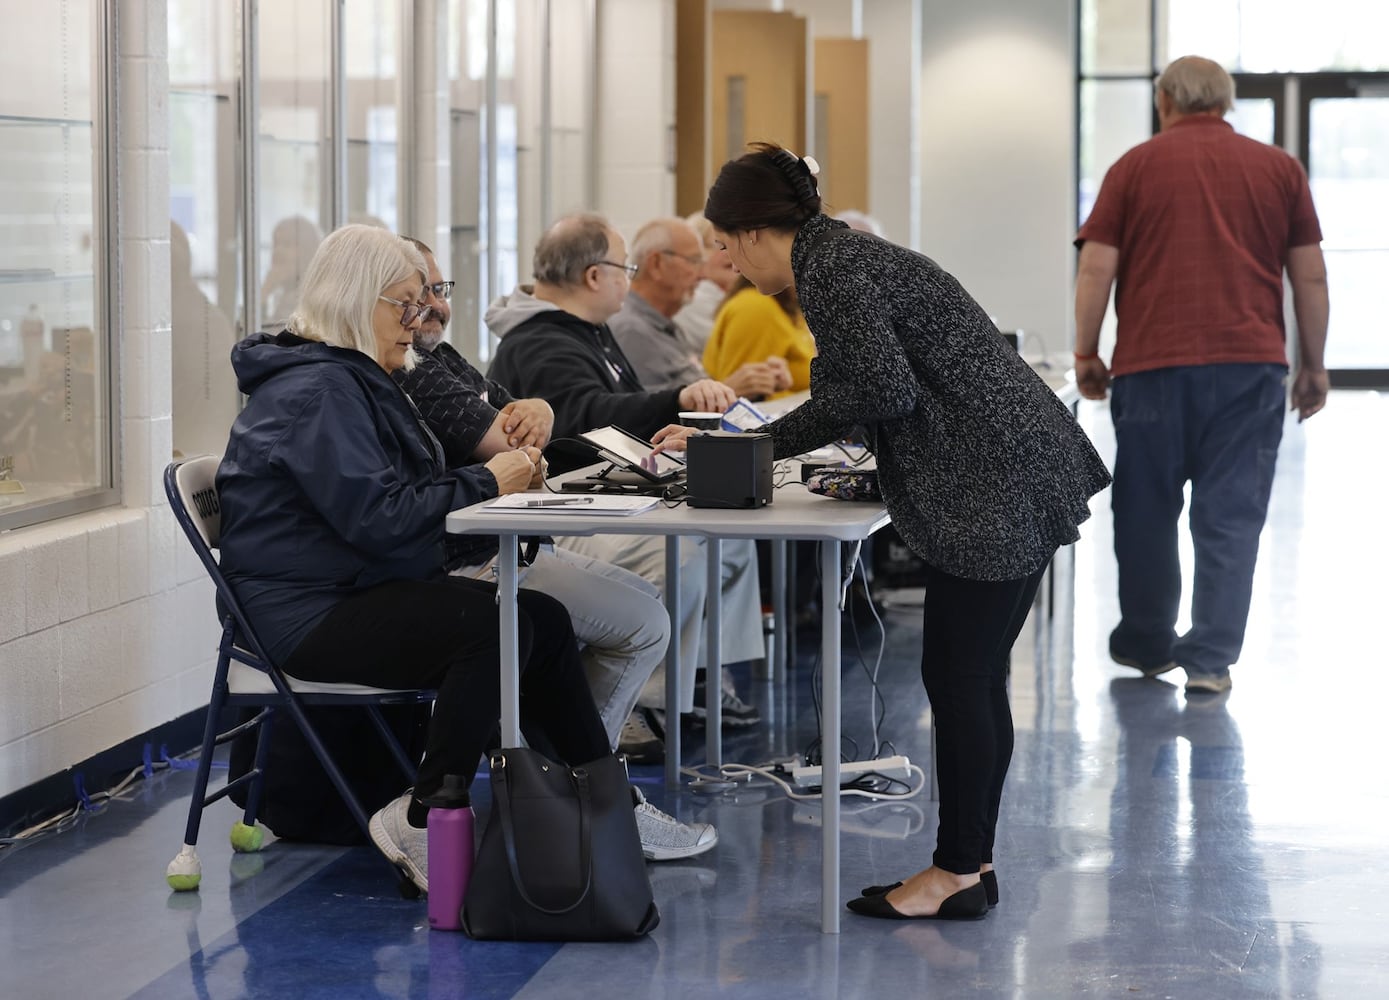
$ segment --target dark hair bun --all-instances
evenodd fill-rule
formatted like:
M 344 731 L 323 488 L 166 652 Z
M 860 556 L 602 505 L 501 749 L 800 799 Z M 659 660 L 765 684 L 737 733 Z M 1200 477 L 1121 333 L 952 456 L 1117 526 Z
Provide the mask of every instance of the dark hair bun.
M 705 216 L 715 227 L 730 233 L 768 227 L 785 232 L 794 232 L 809 219 L 821 213 L 821 202 L 816 181 L 819 168 L 813 159 L 802 158 L 774 143 L 757 142 L 751 144 L 749 152 L 725 164 L 711 188 L 705 206 Z

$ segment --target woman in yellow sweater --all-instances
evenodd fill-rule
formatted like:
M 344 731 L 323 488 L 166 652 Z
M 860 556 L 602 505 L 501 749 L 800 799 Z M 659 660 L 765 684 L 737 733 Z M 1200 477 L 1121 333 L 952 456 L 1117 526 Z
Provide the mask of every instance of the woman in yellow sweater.
M 723 379 L 747 363 L 755 363 L 775 358 L 784 359 L 790 371 L 791 383 L 788 388 L 772 394 L 770 399 L 809 389 L 810 380 L 810 361 L 816 354 L 814 339 L 800 311 L 793 288 L 772 296 L 763 296 L 745 277 L 741 277 L 720 308 L 703 356 L 704 367 L 713 379 Z

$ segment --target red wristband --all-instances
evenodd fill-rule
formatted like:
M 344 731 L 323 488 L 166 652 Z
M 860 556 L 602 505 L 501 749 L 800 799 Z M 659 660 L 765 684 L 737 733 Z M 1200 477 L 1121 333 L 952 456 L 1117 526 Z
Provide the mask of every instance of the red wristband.
M 1095 360 L 1099 358 L 1098 352 L 1086 354 L 1074 353 L 1073 355 L 1075 361 L 1084 361 Z

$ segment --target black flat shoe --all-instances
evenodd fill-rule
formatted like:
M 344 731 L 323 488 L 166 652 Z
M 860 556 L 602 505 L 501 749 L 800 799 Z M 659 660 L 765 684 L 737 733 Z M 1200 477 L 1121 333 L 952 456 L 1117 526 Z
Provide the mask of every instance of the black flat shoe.
M 998 881 L 996 871 L 992 870 L 980 872 L 981 883 L 984 887 L 989 908 L 997 907 L 999 900 Z M 861 890 L 861 895 L 865 897 L 885 894 L 899 887 L 903 883 L 899 881 L 888 885 L 871 885 Z
M 887 885 L 871 885 L 861 890 L 861 896 L 867 897 L 870 896 L 882 895 L 895 889 L 902 885 L 901 880 Z
M 935 914 L 920 916 L 905 915 L 896 910 L 886 898 L 886 893 L 859 897 L 848 901 L 847 906 L 850 911 L 860 915 L 885 919 L 904 920 L 978 920 L 986 916 L 988 909 L 987 899 L 982 882 L 961 890 L 944 899 Z

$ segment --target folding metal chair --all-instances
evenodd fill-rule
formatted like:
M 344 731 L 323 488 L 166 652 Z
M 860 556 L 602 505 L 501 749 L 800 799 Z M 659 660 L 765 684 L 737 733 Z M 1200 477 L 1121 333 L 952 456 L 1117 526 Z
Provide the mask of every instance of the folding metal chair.
M 175 892 L 198 889 L 202 869 L 195 849 L 203 809 L 239 787 L 249 786 L 243 818 L 231 827 L 231 844 L 236 852 L 259 852 L 265 831 L 254 822 L 260 802 L 271 723 L 278 709 L 285 711 L 294 720 L 361 830 L 369 838 L 367 813 L 303 711 L 306 705 L 353 706 L 363 707 L 408 781 L 414 778 L 416 763 L 409 759 L 378 709 L 381 705 L 430 703 L 436 698 L 433 690 L 389 690 L 358 685 L 309 682 L 287 676 L 267 655 L 221 571 L 215 554 L 220 538 L 220 506 L 214 479 L 221 459 L 209 455 L 166 467 L 164 489 L 176 518 L 215 586 L 223 627 L 183 847 L 167 868 L 166 881 Z M 207 792 L 214 748 L 259 727 L 254 767 L 213 792 Z M 255 717 L 219 735 L 218 724 L 224 707 L 260 707 Z M 405 872 L 387 860 L 396 873 L 402 895 L 412 899 L 420 892 Z

